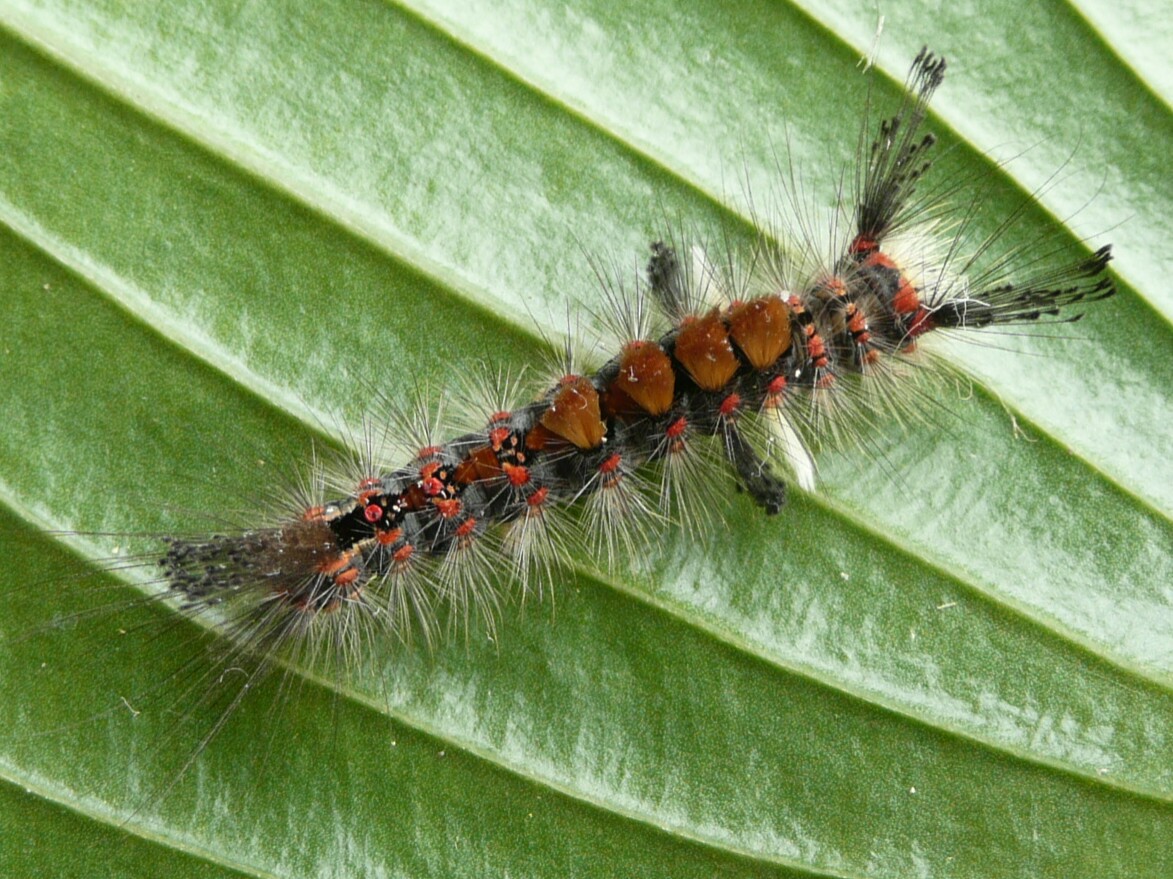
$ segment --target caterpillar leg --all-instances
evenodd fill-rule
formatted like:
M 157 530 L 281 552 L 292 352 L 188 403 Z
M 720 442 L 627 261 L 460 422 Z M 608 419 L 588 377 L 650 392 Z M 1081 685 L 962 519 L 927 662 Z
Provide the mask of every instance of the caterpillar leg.
M 724 430 L 726 453 L 739 478 L 741 485 L 756 503 L 763 508 L 768 515 L 774 515 L 780 512 L 786 501 L 787 488 L 785 482 L 772 473 L 766 460 L 762 458 L 736 427 L 731 425 Z

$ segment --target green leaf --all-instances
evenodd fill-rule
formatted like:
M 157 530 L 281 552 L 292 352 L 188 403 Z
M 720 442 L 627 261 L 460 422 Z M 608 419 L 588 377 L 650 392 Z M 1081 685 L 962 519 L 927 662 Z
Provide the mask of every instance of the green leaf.
M 1173 178 L 1172 81 L 1126 22 L 1162 20 L 1160 7 L 1142 2 L 1105 37 L 1067 4 L 902 5 L 886 14 L 875 71 L 860 70 L 878 21 L 852 4 L 604 3 L 261 4 L 0 1 L 0 537 L 4 551 L 0 621 L 0 868 L 7 875 L 1153 876 L 1173 874 L 1173 456 L 1169 438 L 1173 361 L 1166 256 L 1173 220 L 1161 182 Z M 495 643 L 478 634 L 430 652 L 376 644 L 374 662 L 341 680 L 272 675 L 216 730 L 226 690 L 209 677 L 207 633 L 105 569 L 120 538 L 64 539 L 40 528 L 127 535 L 215 527 L 217 516 L 268 518 L 289 463 L 307 459 L 327 431 L 424 387 L 452 389 L 490 364 L 533 367 L 538 338 L 599 298 L 587 254 L 635 267 L 667 223 L 742 241 L 752 212 L 775 200 L 793 162 L 805 202 L 832 204 L 841 166 L 853 160 L 864 105 L 876 119 L 899 101 L 902 75 L 922 42 L 951 60 L 930 124 L 943 140 L 937 178 L 979 182 L 975 227 L 987 231 L 1027 204 L 998 246 L 1031 254 L 1090 235 L 1115 243 L 1121 293 L 1073 328 L 949 347 L 948 356 L 976 377 L 922 424 L 878 431 L 868 450 L 823 453 L 821 489 L 768 520 L 730 490 L 725 529 L 701 541 L 670 531 L 650 560 L 601 573 L 584 551 L 550 603 L 507 609 Z

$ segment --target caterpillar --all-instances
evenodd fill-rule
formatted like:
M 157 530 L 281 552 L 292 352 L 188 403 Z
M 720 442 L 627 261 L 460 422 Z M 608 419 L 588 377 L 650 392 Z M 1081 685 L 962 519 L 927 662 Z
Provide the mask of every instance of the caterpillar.
M 945 76 L 945 60 L 925 50 L 913 62 L 905 103 L 880 126 L 859 174 L 850 239 L 830 266 L 800 265 L 765 232 L 753 251 L 712 265 L 702 253 L 695 269 L 682 263 L 689 255 L 662 241 L 653 243 L 645 277 L 630 290 L 606 278 L 609 319 L 622 337 L 620 351 L 595 372 L 578 371 L 569 353 L 557 377 L 536 402 L 492 411 L 483 427 L 441 442 L 425 424 L 413 460 L 391 471 L 378 470 L 367 454 L 347 496 L 314 499 L 276 525 L 201 539 L 170 539 L 160 564 L 163 581 L 187 606 L 226 608 L 233 639 L 263 652 L 314 634 L 314 626 L 328 626 L 328 640 L 350 650 L 355 633 L 377 626 L 405 639 L 415 625 L 430 639 L 439 605 L 467 624 L 474 615 L 491 629 L 501 600 L 497 581 L 505 568 L 526 588 L 531 567 L 548 579 L 560 556 L 559 541 L 587 542 L 607 561 L 624 542 L 629 555 L 642 549 L 634 530 L 680 518 L 679 510 L 711 507 L 692 493 L 715 481 L 711 473 L 692 480 L 712 442 L 744 491 L 769 515 L 783 508 L 787 488 L 771 458 L 797 462 L 797 479 L 809 489 L 813 481 L 808 448 L 833 418 L 846 425 L 874 418 L 887 396 L 862 394 L 858 381 L 882 385 L 928 333 L 1077 320 L 1070 308 L 1108 298 L 1115 290 L 1106 273 L 1111 247 L 1072 262 L 1037 269 L 1023 278 L 1003 278 L 1002 265 L 978 277 L 953 243 L 935 264 L 925 255 L 915 267 L 901 256 L 900 234 L 932 208 L 916 201 L 918 183 L 930 169 L 935 138 L 923 130 L 928 103 Z M 585 508 L 577 521 L 565 509 L 573 504 Z M 657 310 L 669 327 L 652 331 Z

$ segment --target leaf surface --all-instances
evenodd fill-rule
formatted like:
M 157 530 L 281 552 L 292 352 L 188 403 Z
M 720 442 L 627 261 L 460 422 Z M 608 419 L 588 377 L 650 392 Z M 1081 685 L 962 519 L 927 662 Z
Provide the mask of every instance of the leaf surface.
M 1118 38 L 1111 46 L 1069 4 L 991 5 L 981 20 L 912 2 L 887 15 L 875 72 L 857 67 L 877 24 L 850 4 L 644 4 L 440 3 L 130 3 L 2 0 L 0 10 L 0 353 L 0 536 L 8 563 L 0 576 L 1 862 L 12 875 L 479 876 L 1165 876 L 1173 872 L 1173 457 L 1170 440 L 1173 351 L 1166 267 L 1173 137 L 1167 84 L 1135 73 Z M 293 463 L 334 441 L 326 434 L 420 388 L 453 390 L 488 364 L 535 368 L 539 339 L 600 302 L 588 254 L 636 269 L 651 239 L 680 224 L 711 242 L 747 240 L 754 207 L 770 209 L 794 164 L 806 203 L 831 206 L 869 99 L 877 118 L 899 102 L 902 73 L 923 42 L 951 59 L 929 126 L 942 137 L 936 176 L 981 181 L 975 228 L 989 231 L 1021 209 L 999 246 L 1033 252 L 1098 233 L 1115 244 L 1121 293 L 1073 327 L 950 347 L 945 355 L 975 377 L 919 424 L 881 428 L 866 449 L 822 453 L 820 489 L 767 520 L 719 474 L 726 527 L 703 541 L 669 530 L 651 557 L 604 572 L 583 549 L 550 603 L 508 609 L 495 641 L 479 633 L 429 652 L 382 644 L 350 677 L 271 676 L 200 751 L 223 706 L 206 668 L 207 635 L 101 565 L 121 538 L 63 541 L 40 528 L 126 535 L 217 527 L 217 516 L 266 518 Z

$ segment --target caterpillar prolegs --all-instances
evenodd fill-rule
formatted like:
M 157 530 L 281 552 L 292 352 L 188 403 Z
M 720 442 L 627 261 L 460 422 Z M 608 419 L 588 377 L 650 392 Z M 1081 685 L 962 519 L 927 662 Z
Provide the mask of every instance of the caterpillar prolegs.
M 652 243 L 645 274 L 630 285 L 601 271 L 619 348 L 598 370 L 585 370 L 568 353 L 537 401 L 493 406 L 482 425 L 449 439 L 437 440 L 437 429 L 421 426 L 412 460 L 384 470 L 368 455 L 339 496 L 313 498 L 286 520 L 234 534 L 169 541 L 160 565 L 163 583 L 189 607 L 217 606 L 235 640 L 264 653 L 321 629 L 342 642 L 372 627 L 406 638 L 414 628 L 430 638 L 445 606 L 466 625 L 476 616 L 491 628 L 509 581 L 525 592 L 555 576 L 562 545 L 587 543 L 605 565 L 618 550 L 639 551 L 650 533 L 675 521 L 697 527 L 724 481 L 741 487 L 768 515 L 784 507 L 788 477 L 808 489 L 813 483 L 812 444 L 851 433 L 899 403 L 898 384 L 916 361 L 917 344 L 930 333 L 1079 319 L 1071 307 L 1112 296 L 1108 246 L 1085 258 L 1052 265 L 1032 263 L 1024 277 L 1012 277 L 1005 261 L 987 259 L 993 239 L 978 243 L 967 258 L 961 232 L 932 247 L 919 227 L 935 215 L 935 203 L 917 194 L 931 167 L 935 138 L 923 130 L 929 102 L 945 74 L 945 60 L 923 50 L 912 65 L 906 98 L 895 114 L 881 123 L 857 173 L 846 237 L 825 266 L 791 254 L 766 227 L 748 252 L 714 255 L 682 239 Z M 720 460 L 732 476 L 719 478 L 711 463 Z

